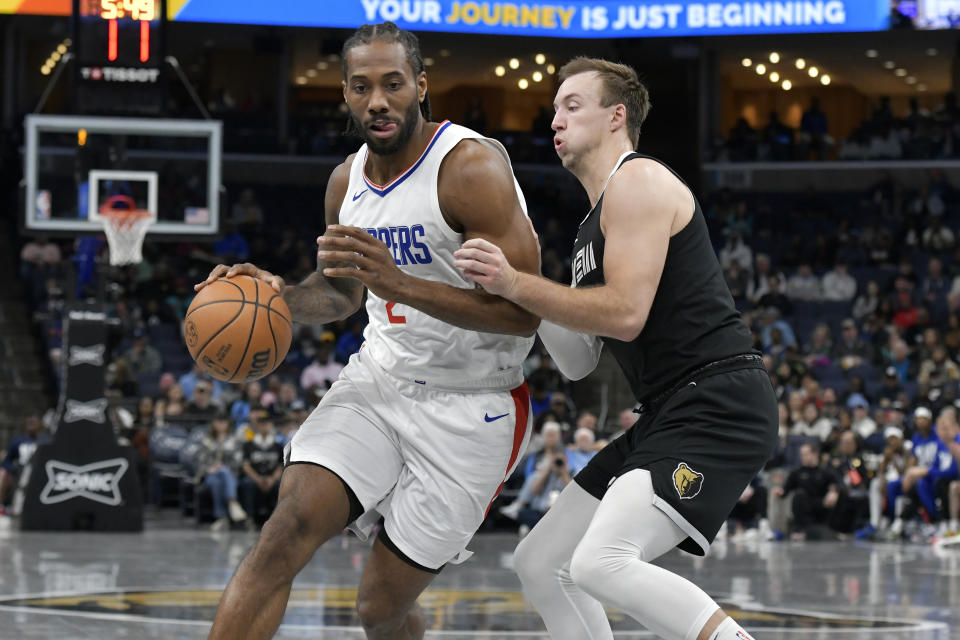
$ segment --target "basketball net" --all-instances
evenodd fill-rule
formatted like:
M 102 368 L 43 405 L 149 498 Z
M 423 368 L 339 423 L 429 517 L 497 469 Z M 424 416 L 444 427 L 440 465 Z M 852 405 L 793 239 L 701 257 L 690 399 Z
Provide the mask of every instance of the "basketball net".
M 142 246 L 146 233 L 153 219 L 148 212 L 143 210 L 117 209 L 108 209 L 99 213 L 104 220 L 104 228 L 109 248 L 109 256 L 110 264 L 114 266 L 133 264 L 139 264 L 142 260 Z

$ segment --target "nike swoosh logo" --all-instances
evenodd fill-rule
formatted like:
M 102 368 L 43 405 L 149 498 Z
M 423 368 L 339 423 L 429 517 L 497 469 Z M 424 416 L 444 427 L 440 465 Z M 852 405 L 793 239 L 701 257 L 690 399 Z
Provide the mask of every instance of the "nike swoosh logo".
M 355 201 L 359 199 L 367 190 L 368 189 L 364 189 L 364 190 L 356 194 L 352 197 L 352 200 Z
M 485 413 L 485 414 L 484 418 L 487 423 L 492 422 L 509 415 L 509 413 L 507 413 L 492 417 Z

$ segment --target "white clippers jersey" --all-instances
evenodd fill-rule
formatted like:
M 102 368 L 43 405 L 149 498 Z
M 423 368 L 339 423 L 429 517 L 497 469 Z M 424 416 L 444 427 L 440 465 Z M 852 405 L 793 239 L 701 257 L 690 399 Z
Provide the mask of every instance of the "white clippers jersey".
M 509 157 L 500 143 L 486 138 L 467 128 L 446 121 L 441 124 L 417 161 L 387 185 L 376 185 L 365 176 L 364 168 L 367 157 L 367 145 L 361 147 L 352 163 L 348 190 L 339 212 L 339 223 L 364 228 L 391 248 L 398 268 L 412 276 L 467 289 L 475 286 L 463 278 L 453 263 L 453 254 L 465 240 L 463 234 L 452 231 L 441 213 L 438 196 L 438 175 L 442 160 L 461 140 L 468 138 L 481 140 L 500 151 L 509 165 Z M 385 300 L 368 291 L 366 307 L 370 321 L 365 331 L 365 353 L 370 354 L 381 367 L 396 376 L 427 385 L 453 389 L 508 389 L 518 386 L 523 380 L 521 365 L 535 339 L 467 330 L 441 321 L 416 309 Z M 518 197 L 525 213 L 526 204 L 519 186 L 515 181 Z

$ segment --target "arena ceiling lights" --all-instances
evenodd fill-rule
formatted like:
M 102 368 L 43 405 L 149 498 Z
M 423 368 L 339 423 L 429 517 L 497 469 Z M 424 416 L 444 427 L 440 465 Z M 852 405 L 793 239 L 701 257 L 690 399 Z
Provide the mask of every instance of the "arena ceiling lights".
M 919 92 L 923 92 L 927 91 L 927 85 L 918 78 L 918 74 L 914 74 L 907 70 L 906 66 L 900 66 L 895 60 L 887 59 L 880 64 L 886 71 L 892 72 L 893 76 L 903 80 L 905 84 Z M 881 59 L 880 52 L 876 49 L 868 49 L 865 53 L 866 57 L 870 59 Z M 938 49 L 934 47 L 927 47 L 924 51 L 925 55 L 930 58 L 936 57 L 939 53 Z
M 812 64 L 804 57 L 793 57 L 785 55 L 778 51 L 773 50 L 761 55 L 753 57 L 746 56 L 741 59 L 741 66 L 747 69 L 751 69 L 758 75 L 767 77 L 772 84 L 778 84 L 782 90 L 787 91 L 792 90 L 796 78 L 805 74 L 811 78 L 819 78 L 819 83 L 825 86 L 831 84 L 832 78 L 829 74 L 823 73 L 821 68 Z

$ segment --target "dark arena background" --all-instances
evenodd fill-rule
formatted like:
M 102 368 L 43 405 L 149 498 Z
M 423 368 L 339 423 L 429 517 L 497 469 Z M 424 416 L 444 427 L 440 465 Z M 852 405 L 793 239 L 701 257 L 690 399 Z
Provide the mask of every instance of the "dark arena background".
M 504 143 L 540 241 L 544 276 L 569 284 L 575 227 L 589 207 L 582 189 L 556 158 L 551 127 L 558 69 L 574 55 L 600 56 L 636 67 L 653 100 L 638 148 L 675 168 L 700 201 L 727 284 L 762 356 L 781 405 L 777 451 L 745 492 L 705 558 L 673 550 L 657 563 L 696 582 L 758 639 L 941 640 L 960 637 L 960 483 L 957 472 L 960 430 L 947 409 L 960 406 L 960 3 L 954 0 L 646 1 L 274 0 L 0 0 L 0 261 L 7 276 L 0 302 L 0 639 L 206 638 L 223 589 L 276 504 L 247 471 L 279 478 L 280 451 L 363 342 L 364 313 L 322 327 L 294 324 L 291 350 L 277 369 L 261 381 L 223 384 L 193 364 L 184 342 L 184 317 L 198 283 L 217 263 L 252 262 L 294 283 L 314 272 L 327 181 L 333 169 L 362 143 L 347 134 L 340 51 L 359 25 L 391 20 L 420 37 L 434 120 L 461 123 Z M 541 619 L 525 600 L 513 568 L 512 549 L 550 505 L 550 495 L 524 501 L 524 488 L 545 453 L 541 429 L 555 422 L 572 472 L 635 421 L 633 395 L 608 351 L 592 374 L 574 383 L 562 376 L 538 340 L 524 364 L 537 434 L 470 545 L 472 559 L 446 567 L 420 599 L 431 638 L 548 638 Z M 346 531 L 323 546 L 296 580 L 278 638 L 363 638 L 354 602 L 369 545 Z M 836 479 L 831 498 L 797 518 L 796 494 L 780 491 L 808 453 Z M 208 444 L 215 417 L 225 418 L 237 458 L 224 462 L 239 499 L 208 478 Z M 608 610 L 616 638 L 655 638 L 630 617 Z

